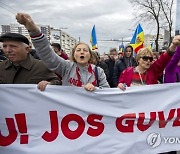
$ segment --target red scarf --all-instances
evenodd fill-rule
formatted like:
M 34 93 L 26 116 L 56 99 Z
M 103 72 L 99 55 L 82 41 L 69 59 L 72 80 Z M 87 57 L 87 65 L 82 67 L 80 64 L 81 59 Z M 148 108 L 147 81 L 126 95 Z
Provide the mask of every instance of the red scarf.
M 77 80 L 77 85 L 78 87 L 82 87 L 83 84 L 82 83 L 79 71 L 79 69 L 80 68 L 76 67 L 76 73 L 78 81 Z M 93 70 L 90 64 L 88 64 L 88 72 L 94 75 L 95 80 L 91 83 L 95 86 L 97 85 L 97 84 L 95 72 Z

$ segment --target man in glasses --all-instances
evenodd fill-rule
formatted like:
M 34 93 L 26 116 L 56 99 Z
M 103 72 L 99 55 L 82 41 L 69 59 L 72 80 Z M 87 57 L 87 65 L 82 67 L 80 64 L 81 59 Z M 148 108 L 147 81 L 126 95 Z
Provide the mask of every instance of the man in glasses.
M 130 67 L 123 71 L 119 79 L 118 87 L 123 90 L 124 90 L 127 88 L 123 85 L 127 85 L 128 87 L 132 86 L 145 85 L 156 84 L 158 83 L 158 79 L 162 74 L 166 66 L 170 60 L 177 46 L 180 46 L 180 35 L 176 35 L 178 36 L 175 36 L 168 50 L 164 53 L 154 62 L 153 61 L 153 53 L 150 49 L 146 48 L 143 48 L 139 50 L 137 54 L 136 59 L 138 65 L 134 68 L 135 67 Z

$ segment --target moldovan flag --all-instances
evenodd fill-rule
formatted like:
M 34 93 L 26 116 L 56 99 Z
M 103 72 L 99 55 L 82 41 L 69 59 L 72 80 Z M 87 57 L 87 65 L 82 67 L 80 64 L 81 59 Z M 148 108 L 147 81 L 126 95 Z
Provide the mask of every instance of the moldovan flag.
M 152 43 L 148 45 L 147 48 L 151 50 L 152 50 L 153 43 Z
M 90 41 L 92 45 L 92 50 L 94 50 L 98 49 L 97 44 L 96 34 L 95 25 L 94 25 L 92 30 L 91 33 L 91 37 Z
M 139 49 L 143 48 L 144 40 L 144 32 L 140 24 L 138 24 L 138 25 L 133 36 L 131 41 L 130 44 L 133 48 L 135 52 L 136 53 L 137 53 Z
M 124 47 L 125 49 L 123 42 L 119 47 L 119 51 L 122 52 L 124 52 Z

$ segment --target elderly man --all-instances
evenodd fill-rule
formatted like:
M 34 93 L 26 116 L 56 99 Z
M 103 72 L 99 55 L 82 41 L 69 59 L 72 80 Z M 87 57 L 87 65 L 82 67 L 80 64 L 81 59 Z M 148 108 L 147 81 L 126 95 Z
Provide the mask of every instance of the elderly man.
M 47 68 L 42 61 L 33 58 L 29 53 L 29 40 L 24 36 L 20 34 L 14 33 L 7 33 L 5 34 L 0 36 L 0 40 L 3 44 L 3 51 L 7 58 L 8 59 L 1 62 L 0 63 L 0 84 L 36 84 L 43 80 L 51 81 L 49 82 L 52 84 L 59 84 L 59 81 L 57 76 L 49 70 Z

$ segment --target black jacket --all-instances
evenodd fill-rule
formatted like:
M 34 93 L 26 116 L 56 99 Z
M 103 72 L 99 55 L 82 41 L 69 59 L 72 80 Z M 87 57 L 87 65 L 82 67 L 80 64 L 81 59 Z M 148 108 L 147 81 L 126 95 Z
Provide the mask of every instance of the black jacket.
M 105 60 L 105 64 L 106 63 L 108 67 L 109 73 L 107 80 L 111 88 L 113 88 L 114 87 L 113 82 L 113 74 L 115 61 L 110 59 L 106 59 L 108 60 Z
M 108 67 L 106 63 L 102 61 L 103 62 L 97 62 L 99 63 L 95 66 L 98 66 L 102 68 L 103 69 L 106 76 L 106 79 L 110 78 L 109 77 L 109 71 Z
M 0 48 L 0 61 L 6 60 L 7 59 L 2 50 Z

